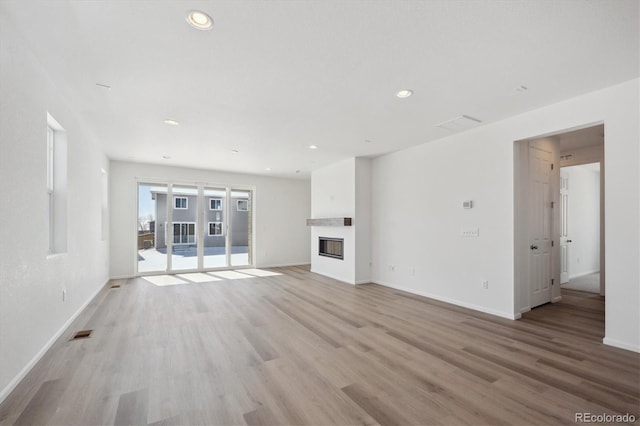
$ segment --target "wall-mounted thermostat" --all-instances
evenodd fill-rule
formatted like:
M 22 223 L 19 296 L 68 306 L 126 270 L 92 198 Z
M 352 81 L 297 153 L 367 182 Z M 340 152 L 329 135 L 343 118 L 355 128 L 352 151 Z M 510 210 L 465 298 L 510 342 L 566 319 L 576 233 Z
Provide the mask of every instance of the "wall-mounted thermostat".
M 466 209 L 471 209 L 473 206 L 473 201 L 471 200 L 466 200 L 468 201 L 463 201 L 463 208 Z

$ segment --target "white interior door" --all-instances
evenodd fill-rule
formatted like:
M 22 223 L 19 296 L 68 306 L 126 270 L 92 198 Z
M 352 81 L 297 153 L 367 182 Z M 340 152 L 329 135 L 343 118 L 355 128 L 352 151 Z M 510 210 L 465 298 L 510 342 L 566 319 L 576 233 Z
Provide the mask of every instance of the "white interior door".
M 552 272 L 551 268 L 552 226 L 552 198 L 551 187 L 552 153 L 530 143 L 529 150 L 529 237 L 529 276 L 530 308 L 546 303 L 551 301 Z
M 560 230 L 560 254 L 561 258 L 560 263 L 561 270 L 560 279 L 561 284 L 567 283 L 569 280 L 569 244 L 571 241 L 568 237 L 568 220 L 569 200 L 569 175 L 561 168 L 560 187 L 560 219 L 561 223 Z

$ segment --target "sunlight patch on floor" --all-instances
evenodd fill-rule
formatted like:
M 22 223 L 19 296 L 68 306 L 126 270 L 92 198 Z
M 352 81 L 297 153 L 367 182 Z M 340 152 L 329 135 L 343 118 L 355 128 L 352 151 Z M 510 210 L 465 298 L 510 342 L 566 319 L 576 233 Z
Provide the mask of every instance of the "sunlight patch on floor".
M 146 276 L 142 278 L 152 284 L 159 286 L 165 286 L 180 285 L 189 284 L 189 282 L 179 278 L 178 276 L 170 275 L 158 275 L 154 276 Z
M 246 274 L 236 271 L 217 271 L 215 272 L 211 272 L 207 273 L 213 276 L 226 279 L 234 280 L 232 279 L 240 279 L 255 278 L 255 276 Z
M 236 271 L 239 272 L 246 274 L 252 275 L 258 277 L 278 276 L 282 275 L 281 273 L 270 271 L 259 269 L 244 269 L 240 270 Z
M 185 274 L 178 274 L 177 276 L 181 278 L 195 283 L 199 283 L 216 281 L 220 281 L 221 278 L 214 277 L 208 274 L 202 273 L 189 273 Z

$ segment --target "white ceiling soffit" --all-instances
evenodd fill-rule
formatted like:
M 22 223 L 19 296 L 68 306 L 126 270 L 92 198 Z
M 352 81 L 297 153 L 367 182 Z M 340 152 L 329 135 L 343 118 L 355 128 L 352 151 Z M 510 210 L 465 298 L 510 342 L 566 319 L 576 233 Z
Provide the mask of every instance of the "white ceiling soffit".
M 351 156 L 376 156 L 448 136 L 450 131 L 435 126 L 463 112 L 488 123 L 639 77 L 639 2 L 635 0 L 597 1 L 383 1 L 308 0 L 304 1 L 104 0 L 87 1 L 1 0 L 0 24 L 5 34 L 18 33 L 82 121 L 99 140 L 108 156 L 114 159 L 289 177 L 308 177 L 310 171 Z M 186 22 L 190 10 L 202 10 L 216 23 L 210 31 L 196 30 Z M 413 96 L 400 100 L 395 94 L 402 89 L 413 90 Z M 173 120 L 180 125 L 166 125 L 163 120 Z

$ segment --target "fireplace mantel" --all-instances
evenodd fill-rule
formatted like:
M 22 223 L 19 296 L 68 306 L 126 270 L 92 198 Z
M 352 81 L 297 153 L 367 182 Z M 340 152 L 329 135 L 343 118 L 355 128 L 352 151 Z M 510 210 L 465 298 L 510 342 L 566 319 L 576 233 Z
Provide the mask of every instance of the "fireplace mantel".
M 342 218 L 330 218 L 306 219 L 306 225 L 309 226 L 352 226 L 352 218 L 346 217 Z

